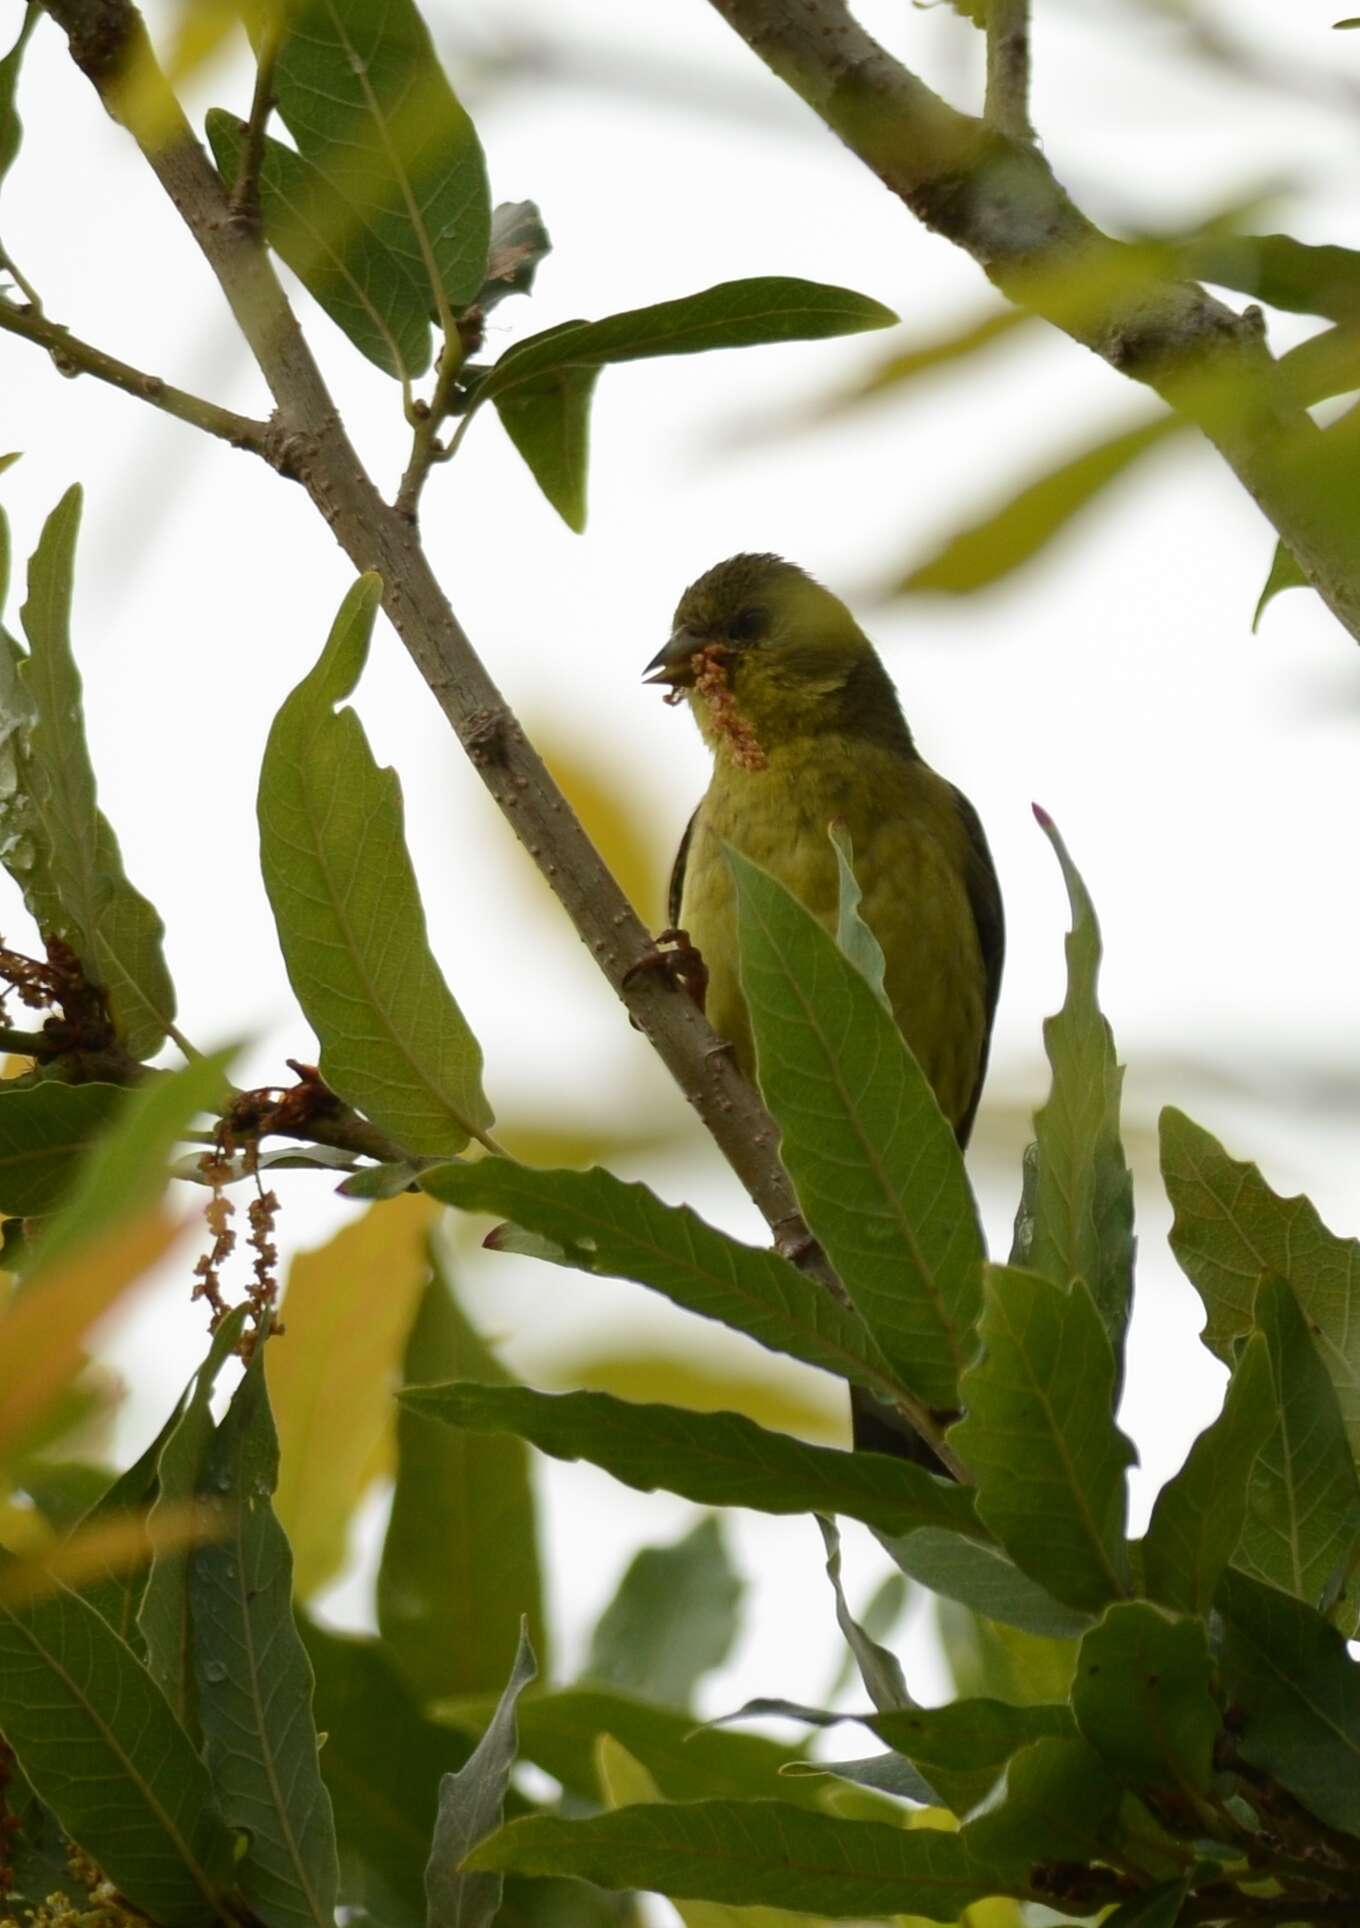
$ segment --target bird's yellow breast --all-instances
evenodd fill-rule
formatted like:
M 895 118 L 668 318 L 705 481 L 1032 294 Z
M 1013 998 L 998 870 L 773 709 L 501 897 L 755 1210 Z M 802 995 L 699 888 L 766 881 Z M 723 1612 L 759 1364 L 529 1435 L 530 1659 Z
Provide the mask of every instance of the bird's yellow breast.
M 835 927 L 838 895 L 836 858 L 828 833 L 832 820 L 842 818 L 852 838 L 855 870 L 863 892 L 861 913 L 885 952 L 885 986 L 899 1027 L 925 1072 L 947 1117 L 956 1125 L 967 1111 L 977 1082 L 987 1030 L 985 969 L 966 883 L 970 844 L 950 786 L 924 763 L 849 737 L 826 736 L 777 747 L 762 771 L 743 770 L 721 756 L 697 816 L 686 864 L 680 919 L 710 969 L 707 1012 L 719 1035 L 732 1041 L 741 1068 L 754 1076 L 754 1049 L 739 977 L 734 890 L 721 845 L 728 843 L 777 877 L 831 931 Z

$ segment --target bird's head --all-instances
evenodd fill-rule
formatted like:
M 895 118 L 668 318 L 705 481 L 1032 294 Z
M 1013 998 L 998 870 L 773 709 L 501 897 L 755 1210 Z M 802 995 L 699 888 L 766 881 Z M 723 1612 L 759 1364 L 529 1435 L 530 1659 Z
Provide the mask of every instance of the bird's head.
M 844 603 L 797 566 L 772 555 L 741 554 L 715 565 L 686 589 L 676 609 L 672 636 L 648 666 L 648 680 L 687 691 L 701 729 L 711 744 L 740 742 L 733 719 L 765 754 L 787 741 L 828 730 L 852 728 L 870 714 L 903 729 L 893 690 L 872 647 Z M 711 700 L 715 685 L 726 690 L 725 707 Z

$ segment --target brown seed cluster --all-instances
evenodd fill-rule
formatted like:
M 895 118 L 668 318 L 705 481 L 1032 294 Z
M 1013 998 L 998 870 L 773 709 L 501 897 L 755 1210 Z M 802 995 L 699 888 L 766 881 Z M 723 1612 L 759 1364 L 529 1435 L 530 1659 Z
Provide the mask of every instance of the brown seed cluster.
M 251 1313 L 236 1349 L 241 1359 L 248 1363 L 260 1338 L 268 1331 L 283 1333 L 274 1315 L 278 1297 L 276 1224 L 280 1201 L 272 1190 L 264 1190 L 258 1175 L 258 1140 L 250 1140 L 244 1147 L 245 1169 L 256 1185 L 256 1196 L 247 1208 L 249 1231 L 246 1241 L 253 1253 L 252 1275 L 244 1294 Z M 215 1331 L 230 1310 L 222 1288 L 221 1269 L 237 1245 L 237 1234 L 231 1224 L 236 1209 L 225 1189 L 239 1174 L 235 1158 L 236 1144 L 225 1122 L 219 1131 L 219 1144 L 199 1159 L 199 1170 L 211 1190 L 204 1216 L 213 1243 L 194 1265 L 195 1282 L 190 1299 L 204 1299 L 211 1308 L 209 1331 Z
M 211 1189 L 204 1215 L 212 1241 L 210 1249 L 197 1260 L 193 1268 L 196 1281 L 191 1294 L 191 1300 L 205 1299 L 211 1310 L 210 1331 L 215 1331 L 230 1310 L 222 1292 L 220 1270 L 236 1245 L 236 1234 L 230 1222 L 236 1211 L 224 1188 L 233 1175 L 230 1154 L 218 1147 L 199 1158 L 199 1170 Z
M 692 659 L 695 670 L 694 688 L 708 703 L 715 733 L 726 739 L 733 760 L 739 767 L 751 771 L 761 771 L 767 767 L 767 758 L 749 722 L 738 710 L 727 676 L 728 651 L 721 645 L 708 645 L 697 651 Z

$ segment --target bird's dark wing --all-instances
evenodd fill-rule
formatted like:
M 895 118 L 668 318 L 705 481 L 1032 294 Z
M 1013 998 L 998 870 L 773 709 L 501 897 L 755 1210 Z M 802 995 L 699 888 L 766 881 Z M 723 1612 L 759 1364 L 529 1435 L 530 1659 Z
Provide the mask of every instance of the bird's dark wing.
M 967 1109 L 955 1132 L 961 1147 L 967 1147 L 986 1073 L 990 1040 L 1003 969 L 1005 945 L 1004 914 L 999 884 L 981 822 L 974 807 L 962 793 L 954 788 L 954 799 L 969 842 L 966 888 L 977 931 L 985 974 L 985 999 L 986 1021 L 976 1083 Z
M 687 860 L 698 811 L 697 805 L 685 828 L 673 865 L 668 886 L 667 905 L 668 924 L 672 928 L 677 928 L 679 924 Z

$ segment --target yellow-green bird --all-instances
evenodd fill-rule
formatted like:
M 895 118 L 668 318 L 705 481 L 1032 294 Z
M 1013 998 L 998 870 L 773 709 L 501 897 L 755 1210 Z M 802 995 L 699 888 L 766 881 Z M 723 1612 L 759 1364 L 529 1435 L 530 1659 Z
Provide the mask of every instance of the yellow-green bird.
M 734 888 L 722 845 L 729 844 L 769 871 L 832 930 L 837 916 L 839 872 L 828 828 L 839 818 L 849 830 L 863 916 L 885 953 L 885 989 L 899 1027 L 926 1074 L 961 1146 L 967 1143 L 981 1093 L 1004 956 L 1003 910 L 997 878 L 979 818 L 966 797 L 919 756 L 886 669 L 846 605 L 799 567 L 770 554 L 742 554 L 718 564 L 692 583 L 680 599 L 670 639 L 649 665 L 650 679 L 684 691 L 714 758 L 713 778 L 684 835 L 670 881 L 669 917 L 701 955 L 708 972 L 706 1014 L 749 1077 L 756 1075 L 752 1037 L 739 979 Z M 892 1445 L 856 1413 L 859 1443 Z

